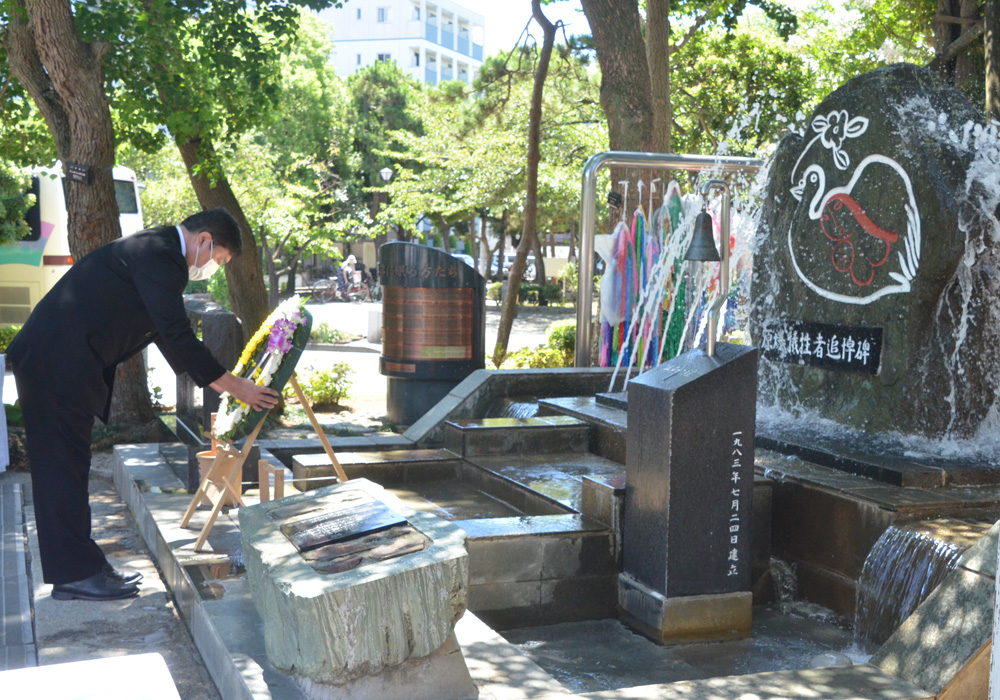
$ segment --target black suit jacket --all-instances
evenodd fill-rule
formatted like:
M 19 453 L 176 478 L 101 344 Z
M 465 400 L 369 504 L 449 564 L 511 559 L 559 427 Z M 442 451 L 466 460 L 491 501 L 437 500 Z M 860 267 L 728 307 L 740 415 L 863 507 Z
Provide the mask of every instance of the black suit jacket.
M 187 372 L 200 387 L 217 380 L 226 370 L 196 337 L 184 308 L 183 291 L 188 281 L 188 272 L 176 227 L 160 227 L 135 234 L 104 245 L 78 261 L 38 304 L 7 350 L 10 363 L 66 401 L 81 402 L 106 423 L 117 365 L 155 341 L 176 374 Z

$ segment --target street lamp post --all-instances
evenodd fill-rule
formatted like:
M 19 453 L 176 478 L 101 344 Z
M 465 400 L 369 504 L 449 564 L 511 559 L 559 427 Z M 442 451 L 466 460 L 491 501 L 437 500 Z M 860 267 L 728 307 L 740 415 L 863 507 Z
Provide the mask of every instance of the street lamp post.
M 387 166 L 383 168 L 379 171 L 379 175 L 383 182 L 387 184 L 391 179 L 394 173 L 393 169 Z M 384 197 L 385 203 L 388 203 L 388 194 L 385 192 L 381 192 L 376 200 L 380 203 L 378 209 L 382 208 L 380 207 Z M 388 242 L 388 235 L 391 231 L 391 227 L 387 222 L 386 227 L 386 239 Z

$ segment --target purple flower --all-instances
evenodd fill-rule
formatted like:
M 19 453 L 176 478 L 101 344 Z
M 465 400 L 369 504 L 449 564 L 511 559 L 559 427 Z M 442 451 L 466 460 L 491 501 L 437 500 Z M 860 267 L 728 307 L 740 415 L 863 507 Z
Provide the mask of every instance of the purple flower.
M 267 350 L 269 352 L 278 352 L 285 354 L 292 348 L 292 338 L 296 327 L 293 321 L 285 319 L 279 319 L 273 325 L 271 329 Z

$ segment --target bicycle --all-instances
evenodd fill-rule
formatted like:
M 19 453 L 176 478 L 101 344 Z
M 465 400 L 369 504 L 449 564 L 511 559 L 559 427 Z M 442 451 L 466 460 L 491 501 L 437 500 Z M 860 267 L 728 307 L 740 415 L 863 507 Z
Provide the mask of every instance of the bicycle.
M 374 301 L 372 290 L 368 282 L 364 277 L 364 273 L 360 270 L 355 270 L 352 274 L 352 280 L 344 292 L 344 297 L 349 301 Z
M 320 303 L 324 303 L 343 298 L 340 289 L 337 277 L 328 277 L 317 280 L 312 286 L 311 291 L 312 298 Z

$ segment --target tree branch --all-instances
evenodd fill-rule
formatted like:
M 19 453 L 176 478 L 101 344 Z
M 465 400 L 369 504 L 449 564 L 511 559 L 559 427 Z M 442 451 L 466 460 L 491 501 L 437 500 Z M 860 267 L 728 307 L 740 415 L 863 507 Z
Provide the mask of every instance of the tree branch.
M 692 27 L 691 26 L 678 43 L 671 47 L 671 53 L 676 52 L 683 48 L 686 44 L 703 25 L 710 19 L 714 12 L 721 4 L 720 2 L 713 2 L 702 16 L 697 19 Z
M 985 23 L 984 19 L 980 19 L 957 39 L 950 44 L 942 53 L 938 55 L 928 64 L 928 68 L 936 72 L 956 57 L 970 45 L 974 41 L 983 36 L 985 32 Z

